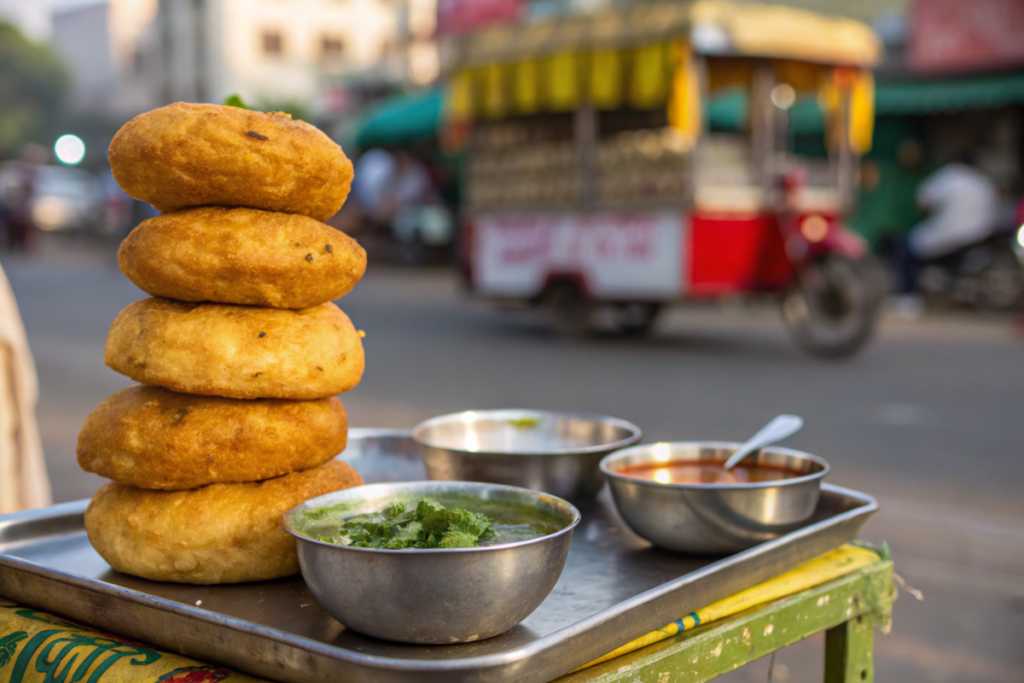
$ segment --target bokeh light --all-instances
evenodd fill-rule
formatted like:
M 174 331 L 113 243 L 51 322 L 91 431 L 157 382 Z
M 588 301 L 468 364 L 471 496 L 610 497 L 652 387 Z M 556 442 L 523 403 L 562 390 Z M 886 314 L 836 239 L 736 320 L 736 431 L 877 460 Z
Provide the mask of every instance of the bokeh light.
M 786 110 L 792 107 L 796 100 L 796 93 L 794 88 L 790 84 L 782 83 L 775 86 L 770 93 L 771 100 L 776 107 Z
M 827 236 L 829 229 L 829 223 L 825 218 L 819 215 L 810 215 L 803 219 L 800 225 L 800 230 L 803 235 L 809 242 L 816 243 L 821 242 Z
M 58 160 L 62 163 L 69 165 L 75 165 L 79 163 L 83 160 L 86 151 L 85 144 L 82 139 L 75 135 L 71 134 L 65 134 L 58 138 L 54 146 L 54 152 Z

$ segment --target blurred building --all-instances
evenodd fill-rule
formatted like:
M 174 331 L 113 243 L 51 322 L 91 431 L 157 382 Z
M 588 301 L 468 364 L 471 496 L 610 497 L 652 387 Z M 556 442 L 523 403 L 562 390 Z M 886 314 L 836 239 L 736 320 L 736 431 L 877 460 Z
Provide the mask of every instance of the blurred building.
M 0 0 L 0 21 L 7 21 L 18 27 L 25 35 L 34 40 L 42 40 L 48 37 L 50 32 L 50 8 L 46 0 Z
M 73 87 L 71 105 L 76 112 L 122 116 L 133 115 L 155 104 L 153 85 L 159 66 L 153 58 L 154 32 L 153 20 L 156 14 L 157 0 L 106 0 L 98 3 L 55 12 L 52 17 L 52 42 L 72 75 Z
M 875 144 L 862 169 L 863 195 L 855 225 L 876 243 L 907 230 L 923 218 L 916 204 L 915 192 L 922 179 L 937 168 L 959 157 L 968 156 L 998 185 L 1008 208 L 1024 197 L 1024 40 L 1024 3 L 1019 0 L 913 0 L 903 21 L 885 20 L 880 28 L 889 58 L 877 75 Z
M 397 0 L 228 0 L 160 0 L 156 19 L 160 58 L 164 66 L 161 97 L 164 101 L 183 100 L 218 101 L 235 92 L 248 102 L 270 104 L 298 103 L 316 110 L 334 109 L 345 104 L 337 101 L 334 84 L 342 77 L 369 79 L 401 79 L 406 73 L 398 48 L 405 24 L 406 2 Z
M 765 4 L 775 4 L 786 5 L 821 13 L 848 17 L 869 23 L 884 15 L 903 15 L 907 10 L 911 0 L 760 0 Z M 526 18 L 537 18 L 557 14 L 594 12 L 608 7 L 651 2 L 662 2 L 666 0 L 521 0 L 526 6 Z M 484 4 L 495 0 L 476 0 Z
M 74 108 L 79 111 L 106 113 L 121 117 L 178 100 L 219 102 L 234 93 L 256 107 L 293 106 L 318 116 L 352 108 L 362 90 L 390 93 L 409 82 L 424 83 L 434 80 L 440 68 L 433 38 L 437 0 L 100 0 L 86 6 L 53 13 L 53 42 L 75 77 Z

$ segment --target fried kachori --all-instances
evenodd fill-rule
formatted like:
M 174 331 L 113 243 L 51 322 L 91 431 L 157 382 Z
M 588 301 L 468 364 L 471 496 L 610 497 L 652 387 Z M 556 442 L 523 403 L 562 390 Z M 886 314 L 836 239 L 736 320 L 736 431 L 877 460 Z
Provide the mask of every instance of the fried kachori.
M 353 177 L 353 165 L 339 146 L 318 128 L 281 113 L 266 113 L 228 106 L 179 102 L 144 113 L 128 121 L 114 137 L 107 154 L 115 180 L 127 194 L 165 212 L 203 205 L 239 206 L 306 215 L 323 222 L 338 211 L 347 198 Z
M 303 402 L 273 399 L 243 400 L 175 393 L 158 387 L 134 386 L 112 394 L 89 415 L 78 437 L 77 460 L 82 469 L 120 483 L 148 489 L 178 490 L 195 488 L 215 483 L 237 483 L 269 479 L 320 465 L 345 450 L 348 424 L 345 409 L 336 397 Z
M 138 382 L 185 393 L 243 399 L 268 398 L 307 400 L 328 397 L 351 389 L 359 383 L 365 365 L 361 338 L 346 315 L 332 302 L 300 310 L 259 308 L 221 304 L 198 304 L 151 298 L 135 302 L 121 311 L 111 326 L 105 348 L 106 365 Z
M 357 242 L 342 232 L 305 216 L 243 208 L 202 207 L 162 215 L 143 222 L 123 241 L 118 253 L 118 262 L 124 274 L 141 289 L 154 296 L 192 302 L 213 302 L 297 309 L 316 305 L 342 297 L 352 289 L 362 276 L 366 267 L 366 253 Z
M 93 547 L 115 570 L 152 580 L 199 584 L 235 583 L 267 580 L 293 575 L 299 571 L 295 540 L 280 527 L 280 520 L 284 512 L 305 500 L 363 483 L 358 474 L 342 461 L 332 461 L 315 468 L 256 483 L 216 484 L 188 491 L 153 491 L 114 483 L 106 485 L 95 494 L 85 514 L 85 527 Z

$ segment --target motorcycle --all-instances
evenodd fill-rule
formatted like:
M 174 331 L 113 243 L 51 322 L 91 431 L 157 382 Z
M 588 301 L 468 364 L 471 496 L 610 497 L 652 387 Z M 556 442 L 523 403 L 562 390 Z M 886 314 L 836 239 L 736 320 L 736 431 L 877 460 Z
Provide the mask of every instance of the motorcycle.
M 1014 310 L 1024 303 L 1024 225 L 1017 230 L 998 233 L 981 242 L 963 249 L 924 265 L 918 274 L 918 287 L 929 304 L 936 305 L 950 304 L 970 306 L 979 310 L 1000 311 Z

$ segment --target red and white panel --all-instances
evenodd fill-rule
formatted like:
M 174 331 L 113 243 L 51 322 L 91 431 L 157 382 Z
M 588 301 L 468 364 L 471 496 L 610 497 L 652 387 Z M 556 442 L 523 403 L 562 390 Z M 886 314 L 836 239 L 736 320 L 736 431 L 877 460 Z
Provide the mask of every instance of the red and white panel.
M 571 277 L 578 280 L 590 295 L 597 299 L 671 299 L 680 295 L 688 278 L 686 267 L 689 261 L 685 251 L 689 242 L 684 235 L 689 221 L 680 210 L 636 213 L 615 212 L 593 213 L 490 215 L 478 216 L 474 222 L 473 263 L 474 289 L 482 295 L 527 298 L 539 295 L 552 277 Z

